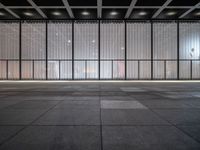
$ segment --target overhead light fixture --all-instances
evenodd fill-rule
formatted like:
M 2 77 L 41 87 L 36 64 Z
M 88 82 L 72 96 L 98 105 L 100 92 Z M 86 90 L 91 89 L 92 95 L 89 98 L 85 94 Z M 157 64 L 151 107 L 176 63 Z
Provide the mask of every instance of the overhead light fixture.
M 3 16 L 6 15 L 2 12 L 0 12 L 0 16 Z
M 138 13 L 140 14 L 138 15 L 143 16 L 147 14 L 147 12 L 142 11 Z
M 197 16 L 200 16 L 200 11 L 194 14 Z
M 175 12 L 171 11 L 173 12 L 168 12 L 167 14 L 168 16 L 172 16 L 176 14 L 176 12 Z
M 52 13 L 52 14 L 56 16 L 60 16 L 62 14 L 60 12 L 56 11 Z
M 82 15 L 86 16 L 90 14 L 89 12 L 85 11 L 84 12 L 83 10 Z
M 114 16 L 118 14 L 116 11 L 113 11 L 109 14 L 113 16 Z
M 29 16 L 33 16 L 33 14 L 29 12 L 24 12 L 24 15 Z

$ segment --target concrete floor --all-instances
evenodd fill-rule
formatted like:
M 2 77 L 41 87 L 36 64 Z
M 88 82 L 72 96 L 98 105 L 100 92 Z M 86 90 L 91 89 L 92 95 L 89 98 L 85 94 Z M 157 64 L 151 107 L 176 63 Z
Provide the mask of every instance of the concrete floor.
M 200 83 L 180 83 L 174 82 L 166 83 L 155 82 L 143 83 L 131 82 L 107 83 L 59 82 L 52 83 L 46 82 L 33 82 L 29 83 L 15 82 L 0 82 L 0 150 L 200 150 Z

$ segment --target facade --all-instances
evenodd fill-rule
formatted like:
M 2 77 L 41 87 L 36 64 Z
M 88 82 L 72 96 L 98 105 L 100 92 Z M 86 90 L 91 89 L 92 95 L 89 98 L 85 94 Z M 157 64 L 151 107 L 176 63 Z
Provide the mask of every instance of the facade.
M 200 79 L 200 22 L 196 21 L 148 21 L 114 20 L 57 20 L 52 21 L 48 20 L 16 21 L 12 20 L 8 21 L 0 21 L 0 79 L 3 80 L 90 80 L 180 80 L 191 80 Z

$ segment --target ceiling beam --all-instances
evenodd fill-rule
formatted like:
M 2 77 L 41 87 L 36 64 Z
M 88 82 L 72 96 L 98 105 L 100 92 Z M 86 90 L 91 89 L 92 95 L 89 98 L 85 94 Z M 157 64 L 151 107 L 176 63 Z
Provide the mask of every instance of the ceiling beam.
M 1 3 L 0 2 L 0 7 L 4 9 L 8 12 L 15 17 L 19 19 L 20 17 L 10 9 L 5 6 Z
M 183 18 L 184 17 L 194 10 L 200 6 L 200 2 L 198 3 L 187 11 L 180 16 L 179 18 Z
M 102 0 L 98 0 L 97 3 L 98 8 L 97 6 L 98 15 L 97 13 L 99 19 L 100 18 L 102 17 Z
M 132 1 L 126 13 L 125 18 L 129 18 L 130 15 L 137 1 L 138 0 L 132 0 Z
M 74 16 L 69 4 L 67 0 L 62 0 L 63 4 L 64 4 L 66 9 L 68 13 L 71 18 L 74 18 Z
M 154 14 L 152 17 L 152 18 L 156 18 L 169 4 L 169 2 L 170 4 L 172 0 L 167 0 Z
M 32 6 L 43 18 L 47 18 L 47 17 L 37 5 L 31 0 L 27 0 Z

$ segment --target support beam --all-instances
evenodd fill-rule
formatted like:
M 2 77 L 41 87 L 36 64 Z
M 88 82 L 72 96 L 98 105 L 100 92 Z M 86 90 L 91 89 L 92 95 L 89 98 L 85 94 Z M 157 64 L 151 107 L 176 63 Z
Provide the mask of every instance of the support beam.
M 27 0 L 32 6 L 43 18 L 47 18 L 47 17 L 37 5 L 31 0 Z
M 97 3 L 98 9 L 97 7 L 98 13 L 98 18 L 101 18 L 102 14 L 102 0 L 98 0 Z
M 200 6 L 200 2 L 198 3 L 187 11 L 180 16 L 179 18 L 183 18 L 184 17 L 194 10 L 198 8 Z
M 125 16 L 125 18 L 129 18 L 130 15 L 137 1 L 138 0 L 132 0 L 132 1 L 129 7 Z
M 63 4 L 64 4 L 67 11 L 70 17 L 70 18 L 74 18 L 74 16 L 69 4 L 67 0 L 62 0 Z
M 15 17 L 19 19 L 20 17 L 10 9 L 5 6 L 1 3 L 0 2 L 0 7 L 4 9 L 8 12 Z
M 167 0 L 155 13 L 152 18 L 156 18 L 169 4 L 169 2 L 170 4 L 172 0 Z

